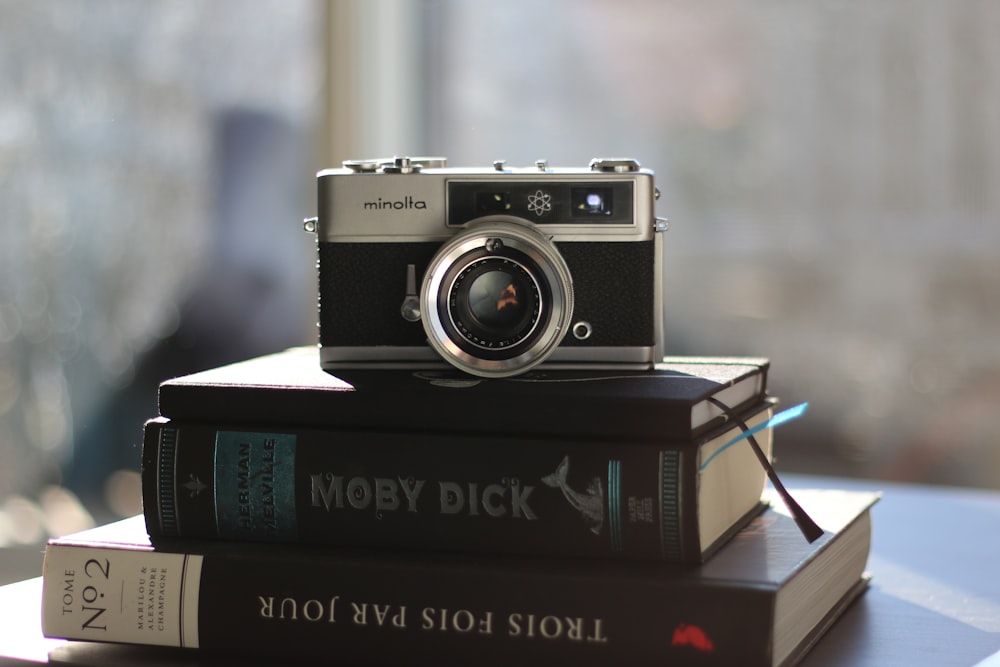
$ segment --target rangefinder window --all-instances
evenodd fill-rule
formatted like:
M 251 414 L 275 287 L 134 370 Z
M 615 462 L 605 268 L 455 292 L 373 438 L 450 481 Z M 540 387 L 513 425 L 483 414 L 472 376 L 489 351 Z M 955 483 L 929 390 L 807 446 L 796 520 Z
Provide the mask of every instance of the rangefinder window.
M 477 212 L 482 215 L 507 212 L 511 209 L 510 192 L 486 192 L 477 192 L 475 199 Z
M 573 217 L 583 217 L 587 218 L 612 216 L 613 210 L 613 192 L 611 188 L 597 187 L 572 188 L 571 195 L 571 209 Z

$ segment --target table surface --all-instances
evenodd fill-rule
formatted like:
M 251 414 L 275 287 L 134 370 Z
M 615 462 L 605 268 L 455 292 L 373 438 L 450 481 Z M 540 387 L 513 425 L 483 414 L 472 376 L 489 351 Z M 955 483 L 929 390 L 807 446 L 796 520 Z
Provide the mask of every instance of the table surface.
M 873 576 L 871 588 L 854 604 L 800 663 L 801 667 L 823 667 L 835 665 L 894 667 L 969 665 L 1000 667 L 1000 492 L 882 483 L 874 481 L 786 475 L 783 481 L 791 488 L 839 488 L 884 491 L 883 499 L 873 508 L 873 544 L 868 567 Z M 164 667 L 185 665 L 264 664 L 243 659 L 233 663 L 182 649 L 112 646 L 46 639 L 41 636 L 39 619 L 40 579 L 36 578 L 0 587 L 0 666 L 42 663 L 51 662 L 82 665 L 139 664 Z M 11 580 L 19 567 L 26 577 L 40 572 L 41 554 L 36 550 L 0 550 L 0 581 Z

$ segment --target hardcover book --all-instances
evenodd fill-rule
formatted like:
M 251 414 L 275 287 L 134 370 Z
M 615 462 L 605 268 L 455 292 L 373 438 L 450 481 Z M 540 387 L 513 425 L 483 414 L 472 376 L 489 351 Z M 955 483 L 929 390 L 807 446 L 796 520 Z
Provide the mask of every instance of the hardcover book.
M 693 440 L 616 441 L 587 438 L 496 437 L 479 434 L 288 428 L 154 419 L 145 425 L 142 474 L 145 513 L 149 534 L 156 538 L 200 538 L 420 549 L 433 549 L 598 558 L 624 558 L 700 562 L 759 511 L 766 474 L 750 445 L 742 438 L 743 428 L 760 429 L 755 436 L 765 458 L 770 456 L 773 429 L 767 427 L 772 401 L 765 401 L 743 414 L 736 424 L 725 424 Z
M 871 509 L 877 494 L 833 491 L 796 491 L 797 495 L 826 531 L 813 544 L 803 540 L 793 520 L 775 507 L 760 514 L 704 565 L 686 568 L 647 562 L 625 563 L 401 552 L 333 549 L 203 541 L 153 548 L 147 540 L 142 516 L 48 542 L 43 575 L 42 626 L 46 637 L 186 647 L 237 654 L 273 654 L 287 661 L 296 658 L 373 665 L 610 665 L 790 665 L 800 658 L 866 585 L 865 569 L 871 541 Z
M 647 371 L 555 371 L 535 370 L 513 378 L 479 379 L 454 370 L 342 370 L 336 376 L 321 369 L 317 347 L 302 347 L 164 381 L 159 388 L 159 415 L 173 419 L 262 424 L 295 424 L 302 427 L 368 428 L 374 423 L 384 430 L 423 430 L 510 435 L 628 439 L 654 438 L 689 439 L 724 422 L 724 411 L 707 399 L 714 398 L 738 412 L 764 399 L 769 361 L 759 358 L 673 357 Z

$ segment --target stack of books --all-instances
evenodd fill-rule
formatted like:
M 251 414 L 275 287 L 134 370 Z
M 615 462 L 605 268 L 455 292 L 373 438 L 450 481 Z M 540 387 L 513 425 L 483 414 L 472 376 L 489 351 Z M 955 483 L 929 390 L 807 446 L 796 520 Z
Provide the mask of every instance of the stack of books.
M 92 641 L 190 647 L 206 651 L 370 665 L 572 664 L 788 665 L 798 660 L 866 585 L 874 494 L 796 490 L 795 495 L 820 527 L 808 537 L 765 483 L 773 440 L 775 401 L 767 395 L 767 359 L 669 358 L 649 371 L 545 371 L 543 367 L 513 378 L 483 380 L 452 371 L 358 370 L 335 375 L 321 371 L 316 348 L 300 348 L 166 381 L 160 385 L 159 415 L 143 427 L 143 515 L 49 542 L 44 560 L 43 630 L 47 636 Z

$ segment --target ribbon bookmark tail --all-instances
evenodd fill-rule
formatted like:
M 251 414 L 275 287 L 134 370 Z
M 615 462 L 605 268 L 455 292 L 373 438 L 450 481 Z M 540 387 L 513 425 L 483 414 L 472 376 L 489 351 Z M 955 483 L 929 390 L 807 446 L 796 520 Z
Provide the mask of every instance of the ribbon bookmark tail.
M 717 399 L 710 397 L 706 399 L 718 407 L 733 421 L 740 427 L 743 433 L 725 446 L 725 448 L 743 439 L 747 440 L 776 491 L 791 514 L 793 519 L 808 542 L 813 544 L 824 532 L 795 500 L 780 480 L 777 473 L 754 437 L 754 433 L 765 428 L 770 428 L 795 419 L 803 414 L 808 404 L 804 403 L 779 413 L 766 422 L 752 429 L 748 427 L 746 423 L 737 416 L 731 408 Z

